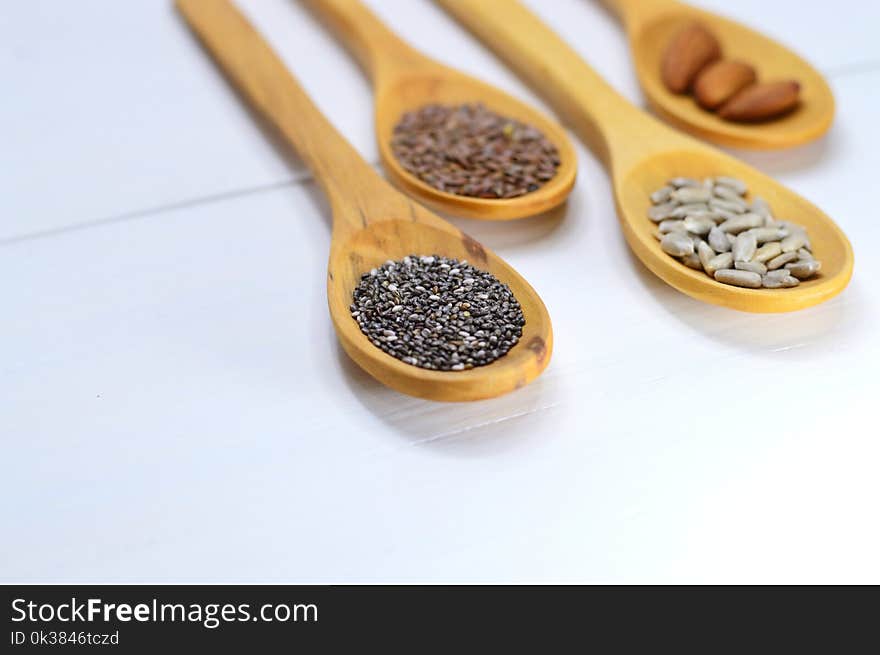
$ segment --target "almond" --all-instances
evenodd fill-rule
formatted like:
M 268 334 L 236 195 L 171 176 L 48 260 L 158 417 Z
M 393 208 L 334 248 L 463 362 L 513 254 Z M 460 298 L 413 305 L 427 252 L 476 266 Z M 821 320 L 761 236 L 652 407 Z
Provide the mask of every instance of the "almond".
M 705 27 L 698 23 L 691 23 L 678 32 L 669 43 L 663 57 L 661 68 L 662 80 L 668 89 L 676 93 L 683 93 L 689 89 L 693 81 L 702 69 L 708 64 L 721 57 L 721 50 L 719 42 Z
M 756 122 L 775 117 L 792 110 L 798 103 L 800 86 L 796 81 L 788 80 L 768 83 L 756 84 L 746 87 L 735 95 L 722 106 L 718 113 L 720 117 L 726 120 L 745 122 Z
M 747 64 L 739 61 L 723 60 L 710 64 L 700 72 L 694 84 L 694 94 L 699 104 L 706 109 L 715 109 L 742 89 L 756 82 L 757 76 L 754 68 Z

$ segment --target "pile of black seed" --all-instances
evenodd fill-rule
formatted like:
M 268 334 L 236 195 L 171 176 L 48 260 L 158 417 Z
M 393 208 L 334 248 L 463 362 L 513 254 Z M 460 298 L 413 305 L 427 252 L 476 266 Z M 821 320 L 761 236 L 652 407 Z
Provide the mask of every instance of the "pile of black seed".
M 536 190 L 555 175 L 560 162 L 558 149 L 536 128 L 497 114 L 480 104 L 466 104 L 458 106 L 431 104 L 404 115 L 394 129 L 391 145 L 394 155 L 406 170 L 438 190 L 464 196 L 495 199 L 517 197 Z
M 488 364 L 506 354 L 520 339 L 525 322 L 521 307 L 509 288 L 491 274 L 475 268 L 464 261 L 437 256 L 410 255 L 399 261 L 391 261 L 363 275 L 353 294 L 351 313 L 363 332 L 375 346 L 406 363 L 428 369 L 447 371 L 458 371 Z

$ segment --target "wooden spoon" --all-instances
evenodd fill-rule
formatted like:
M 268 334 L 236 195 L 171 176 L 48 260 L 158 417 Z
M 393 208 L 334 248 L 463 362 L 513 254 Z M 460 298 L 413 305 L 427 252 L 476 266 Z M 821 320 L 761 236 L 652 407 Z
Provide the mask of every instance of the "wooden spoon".
M 231 81 L 297 151 L 319 181 L 331 204 L 333 227 L 327 286 L 330 313 L 340 342 L 348 355 L 377 380 L 404 393 L 434 400 L 459 401 L 489 398 L 517 389 L 535 378 L 548 364 L 552 347 L 551 323 L 546 308 L 533 288 L 496 254 L 389 186 L 327 121 L 263 39 L 228 0 L 177 0 L 177 7 Z M 459 372 L 431 371 L 403 363 L 371 344 L 350 314 L 351 295 L 362 274 L 390 259 L 397 260 L 411 254 L 438 254 L 468 261 L 507 284 L 521 304 L 526 323 L 519 343 L 505 356 L 488 365 Z
M 743 162 L 674 130 L 640 110 L 619 95 L 546 25 L 518 2 L 511 0 L 436 0 L 520 73 L 582 136 L 589 146 L 602 158 L 610 172 L 618 215 L 625 237 L 632 250 L 652 272 L 677 289 L 706 302 L 751 312 L 784 312 L 815 305 L 839 293 L 849 282 L 853 267 L 853 253 L 847 238 L 832 220 L 811 203 Z M 807 227 L 816 257 L 824 265 L 820 275 L 791 289 L 745 289 L 719 283 L 702 272 L 690 269 L 663 252 L 652 234 L 656 227 L 645 215 L 650 205 L 649 194 L 674 176 L 706 177 L 717 175 L 734 176 L 748 183 L 750 193 L 764 197 L 777 217 L 788 219 Z
M 753 149 L 768 149 L 790 147 L 808 142 L 819 137 L 829 129 L 834 115 L 835 105 L 831 90 L 822 75 L 806 61 L 781 44 L 737 22 L 674 0 L 602 0 L 618 14 L 624 23 L 639 80 L 651 106 L 660 116 L 680 128 L 712 142 L 729 146 Z M 677 31 L 692 21 L 698 21 L 713 33 L 721 44 L 724 58 L 741 60 L 755 67 L 760 81 L 792 79 L 801 84 L 800 106 L 787 115 L 761 123 L 749 124 L 726 121 L 714 113 L 701 108 L 691 96 L 676 94 L 668 90 L 661 80 L 660 63 L 666 47 Z
M 358 0 L 307 0 L 307 5 L 326 22 L 355 55 L 372 80 L 375 91 L 375 127 L 381 159 L 387 175 L 400 188 L 436 209 L 453 215 L 486 220 L 505 220 L 525 217 L 546 211 L 564 202 L 573 187 L 576 174 L 576 155 L 566 133 L 555 121 L 513 97 L 481 81 L 426 57 L 401 40 Z M 558 148 L 561 162 L 555 176 L 537 190 L 512 199 L 488 199 L 467 197 L 437 190 L 404 169 L 391 150 L 392 131 L 404 113 L 432 103 L 456 105 L 479 102 L 497 113 L 536 127 Z

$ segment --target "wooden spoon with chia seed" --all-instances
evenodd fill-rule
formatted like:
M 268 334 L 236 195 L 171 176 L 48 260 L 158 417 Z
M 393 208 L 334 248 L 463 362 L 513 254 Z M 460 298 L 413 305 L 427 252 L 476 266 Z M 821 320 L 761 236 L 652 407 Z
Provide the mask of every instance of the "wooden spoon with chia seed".
M 834 221 L 807 200 L 739 160 L 672 129 L 629 103 L 606 83 L 585 61 L 535 15 L 516 0 L 436 0 L 507 62 L 553 105 L 562 118 L 574 128 L 605 164 L 611 176 L 619 221 L 630 248 L 653 273 L 675 288 L 702 301 L 751 312 L 783 312 L 805 308 L 831 298 L 845 288 L 853 274 L 853 251 L 847 238 Z M 775 216 L 791 220 L 807 229 L 816 258 L 822 260 L 822 274 L 790 289 L 748 289 L 723 284 L 667 256 L 652 235 L 655 226 L 646 218 L 652 192 L 679 175 L 698 179 L 725 175 L 743 180 L 751 192 L 767 200 Z
M 178 8 L 201 41 L 243 96 L 290 142 L 318 180 L 331 203 L 333 226 L 327 285 L 330 314 L 342 347 L 360 366 L 379 381 L 399 391 L 432 400 L 455 401 L 475 400 L 497 396 L 527 384 L 547 366 L 552 348 L 552 328 L 546 308 L 534 289 L 496 254 L 389 186 L 328 122 L 262 38 L 228 0 L 177 0 Z M 363 274 L 389 260 L 400 260 L 409 254 L 442 256 L 463 260 L 491 274 L 510 288 L 520 305 L 526 322 L 519 341 L 507 354 L 489 364 L 462 371 L 435 371 L 404 363 L 371 343 L 351 315 L 352 292 Z
M 506 220 L 531 216 L 550 209 L 564 202 L 573 187 L 576 174 L 576 155 L 565 131 L 554 121 L 535 109 L 490 85 L 426 57 L 401 40 L 358 0 L 306 0 L 306 4 L 319 16 L 350 49 L 372 80 L 375 93 L 375 127 L 381 159 L 386 173 L 395 185 L 432 207 L 449 214 L 485 220 Z M 395 155 L 391 146 L 394 129 L 404 114 L 431 104 L 460 105 L 467 103 L 481 103 L 493 112 L 536 128 L 558 149 L 560 164 L 554 176 L 537 189 L 517 197 L 506 199 L 472 197 L 439 190 L 405 169 Z

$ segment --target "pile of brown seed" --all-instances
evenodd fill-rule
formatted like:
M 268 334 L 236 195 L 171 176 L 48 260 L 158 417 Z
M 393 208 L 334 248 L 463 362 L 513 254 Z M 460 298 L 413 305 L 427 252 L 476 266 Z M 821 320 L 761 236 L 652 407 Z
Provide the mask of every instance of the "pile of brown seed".
M 740 287 L 778 289 L 798 286 L 801 280 L 809 279 L 819 272 L 821 264 L 813 255 L 811 243 L 805 228 L 791 221 L 775 219 L 767 202 L 757 196 L 747 202 L 747 184 L 735 178 L 721 176 L 700 181 L 685 177 L 673 178 L 663 187 L 650 195 L 652 205 L 648 210 L 648 218 L 659 225 L 654 235 L 660 242 L 661 249 L 687 266 L 704 272 L 719 282 Z
M 494 113 L 481 104 L 465 104 L 457 106 L 431 104 L 404 114 L 394 130 L 391 145 L 394 155 L 407 171 L 438 190 L 463 196 L 494 199 L 513 198 L 536 190 L 553 178 L 560 163 L 558 149 L 539 131 L 533 127 Z

